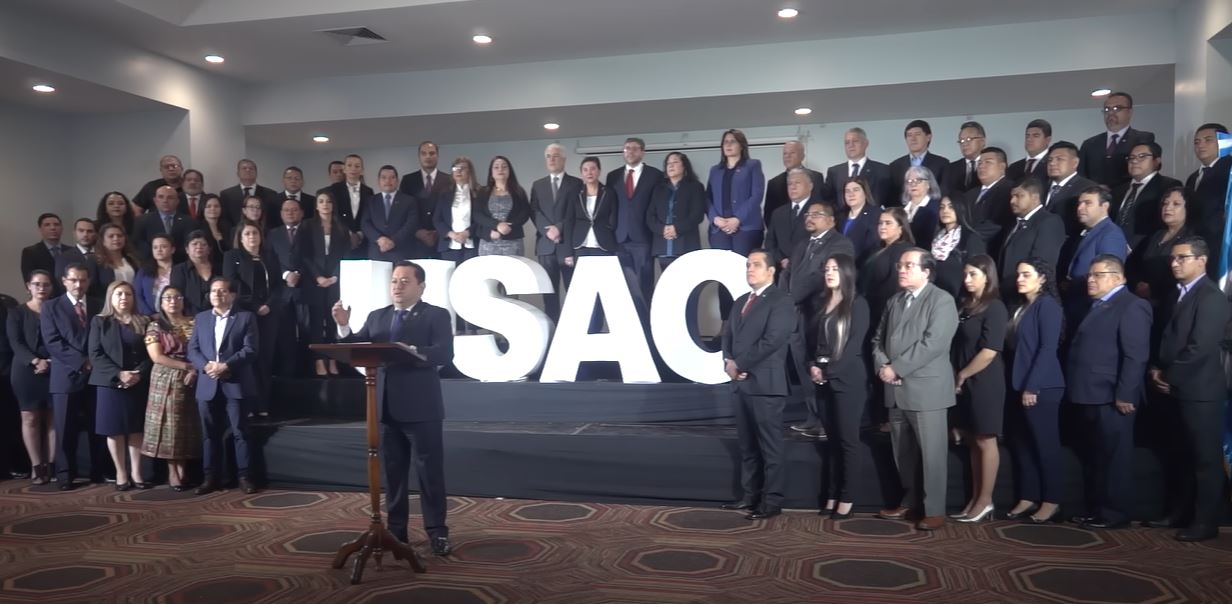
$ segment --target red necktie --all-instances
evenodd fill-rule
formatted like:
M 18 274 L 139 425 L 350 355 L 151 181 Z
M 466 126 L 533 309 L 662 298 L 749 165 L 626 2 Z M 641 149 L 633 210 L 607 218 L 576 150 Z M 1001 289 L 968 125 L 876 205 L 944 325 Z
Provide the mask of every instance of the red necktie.
M 632 198 L 634 193 L 634 170 L 628 169 L 626 173 L 625 185 L 627 198 Z
M 87 324 L 86 310 L 85 312 L 84 304 L 79 300 L 75 306 L 76 315 L 80 323 L 83 327 Z
M 196 196 L 189 196 L 189 206 L 188 210 L 191 217 L 196 218 L 197 216 L 197 203 Z
M 758 296 L 756 293 L 751 293 L 749 297 L 741 312 L 741 319 L 746 317 Z

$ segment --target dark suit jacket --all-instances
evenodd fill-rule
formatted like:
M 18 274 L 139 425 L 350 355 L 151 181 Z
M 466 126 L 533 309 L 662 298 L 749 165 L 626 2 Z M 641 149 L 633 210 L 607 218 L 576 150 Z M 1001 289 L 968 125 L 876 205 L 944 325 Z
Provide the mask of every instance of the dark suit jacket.
M 342 340 L 348 342 L 385 342 L 396 341 L 416 347 L 417 351 L 426 357 L 426 361 L 416 361 L 388 365 L 379 369 L 377 375 L 377 397 L 381 405 L 381 420 L 387 422 L 408 423 L 444 420 L 444 410 L 438 368 L 450 363 L 453 358 L 453 328 L 450 312 L 422 301 L 414 305 L 397 334 L 391 333 L 395 311 L 392 305 L 371 312 L 361 330 Z
M 654 189 L 664 178 L 663 172 L 644 163 L 631 199 L 626 193 L 625 182 L 626 166 L 622 166 L 609 172 L 606 178 L 606 185 L 615 202 L 612 217 L 613 239 L 616 244 L 628 243 L 651 243 L 651 234 L 646 225 L 645 216 Z M 603 248 L 615 253 L 615 247 L 609 249 L 605 244 Z M 584 196 L 585 187 L 581 187 Z
M 32 363 L 37 359 L 50 359 L 50 355 L 42 338 L 40 322 L 41 315 L 22 304 L 8 310 L 5 318 L 7 343 L 11 352 L 11 380 L 16 398 L 20 401 L 48 401 L 48 393 L 49 375 L 41 382 L 34 379 Z M 48 307 L 45 303 L 41 310 L 46 311 Z M 18 376 L 19 372 L 25 372 L 23 376 Z
M 335 222 L 332 229 L 330 243 L 326 246 L 324 235 L 324 228 L 319 218 L 313 218 L 303 222 L 301 231 L 305 237 L 307 254 L 301 258 L 309 279 L 313 280 L 317 277 L 331 277 L 338 276 L 341 262 L 349 247 L 349 236 L 344 225 L 339 221 Z M 316 288 L 315 283 L 311 283 L 311 287 Z
M 182 262 L 173 266 L 170 278 L 170 285 L 176 287 L 184 297 L 184 314 L 191 316 L 211 308 L 208 296 L 209 292 L 208 280 L 202 280 L 190 262 Z M 214 263 L 211 274 L 216 276 L 221 274 L 218 265 Z
M 847 340 L 841 355 L 833 355 L 834 342 L 838 336 L 834 324 L 827 325 L 819 322 L 816 326 L 819 331 L 826 330 L 826 341 L 830 343 L 825 351 L 820 348 L 821 337 L 815 338 L 819 345 L 814 351 L 813 359 L 828 354 L 830 360 L 825 369 L 825 378 L 835 391 L 842 392 L 865 389 L 868 378 L 868 371 L 863 349 L 870 327 L 870 311 L 866 300 L 861 296 L 857 295 L 852 302 L 851 309 L 852 316 L 846 335 Z
M 152 366 L 144 345 L 135 346 L 136 358 L 125 364 L 124 347 L 120 329 L 131 329 L 113 318 L 96 316 L 92 318 L 88 340 L 89 357 L 93 367 L 89 380 L 89 385 L 114 388 L 119 387 L 119 372 L 124 371 L 140 371 L 143 375 L 141 387 L 148 388 L 149 372 Z M 144 339 L 144 332 L 136 336 L 139 342 Z
M 980 235 L 987 247 L 992 248 L 999 243 L 1000 235 L 1012 228 L 1016 222 L 1009 205 L 1010 193 L 1016 181 L 1006 176 L 995 183 L 981 196 L 982 185 L 978 185 L 967 192 L 963 198 L 970 215 L 970 225 Z
M 846 254 L 855 257 L 852 242 L 835 229 L 831 229 L 814 247 L 810 255 L 809 251 L 811 238 L 807 236 L 797 244 L 791 255 L 791 262 L 784 282 L 793 302 L 805 317 L 814 317 L 820 310 L 819 294 L 825 289 L 823 270 L 826 260 L 835 254 Z
M 948 292 L 958 301 L 963 290 L 963 269 L 966 261 L 973 256 L 988 253 L 986 244 L 980 235 L 975 231 L 967 227 L 959 226 L 962 230 L 958 244 L 950 253 L 945 260 L 938 260 L 934 282 L 938 287 Z
M 758 231 L 764 228 L 760 206 L 764 196 L 765 182 L 760 161 L 753 159 L 749 159 L 736 167 L 731 182 L 731 215 L 740 221 L 739 231 Z M 719 229 L 713 225 L 713 219 L 722 215 L 722 187 L 724 178 L 725 164 L 716 164 L 710 168 L 707 184 L 707 194 L 708 198 L 707 219 L 710 234 L 718 233 Z
M 662 234 L 670 216 L 677 235 L 673 245 L 673 256 L 679 256 L 701 248 L 699 224 L 705 219 L 705 190 L 699 181 L 681 181 L 677 188 L 674 210 L 669 217 L 668 203 L 671 193 L 671 184 L 665 180 L 660 183 L 653 192 L 646 216 L 647 225 L 652 234 L 652 256 L 662 256 L 666 254 L 667 240 L 663 238 Z
M 1172 305 L 1172 312 L 1164 328 L 1154 365 L 1163 371 L 1163 378 L 1171 387 L 1171 396 L 1179 400 L 1200 401 L 1223 401 L 1227 398 L 1226 382 L 1221 355 L 1226 326 L 1230 315 L 1229 301 L 1214 282 L 1203 277 L 1180 302 Z
M 1011 163 L 1007 168 L 1005 176 L 1014 184 L 1023 181 L 1027 175 L 1026 170 L 1027 157 Z M 1042 183 L 1046 183 L 1050 180 L 1047 174 L 1047 153 L 1044 158 L 1037 161 L 1033 168 L 1032 173 L 1028 176 L 1033 176 Z
M 1115 294 L 1105 303 L 1091 308 L 1074 331 L 1069 347 L 1067 370 L 1067 397 L 1070 402 L 1081 404 L 1105 404 L 1117 401 L 1129 402 L 1136 405 L 1144 401 L 1143 392 L 1144 380 L 1150 355 L 1150 338 L 1152 313 L 1149 302 L 1135 295 L 1125 287 Z
M 894 187 L 889 165 L 866 158 L 865 163 L 858 176 L 862 176 L 869 182 L 873 199 L 867 200 L 866 205 L 879 206 L 885 204 L 887 200 L 891 198 Z M 835 201 L 840 208 L 846 205 L 843 190 L 849 179 L 851 169 L 850 162 L 843 162 L 830 167 L 826 173 L 826 182 L 828 186 L 828 199 Z
M 946 169 L 945 180 L 939 182 L 943 195 L 963 197 L 968 191 L 974 189 L 978 190 L 981 186 L 978 176 L 978 168 L 972 171 L 970 187 L 966 182 L 967 170 L 967 161 L 965 157 L 961 157 L 949 163 Z
M 281 283 L 281 271 L 276 258 L 267 247 L 262 251 L 262 259 L 259 263 L 244 249 L 233 249 L 225 253 L 222 268 L 223 276 L 233 280 L 233 286 L 236 293 L 235 308 L 255 313 L 262 305 L 273 306 Z M 262 276 L 263 269 L 268 275 Z
M 534 181 L 532 185 L 530 200 L 533 221 L 537 230 L 535 254 L 539 256 L 555 255 L 558 251 L 558 245 L 545 236 L 548 226 L 554 226 L 562 230 L 561 237 L 562 245 L 565 240 L 563 234 L 564 207 L 567 200 L 574 199 L 583 185 L 581 179 L 564 173 L 560 180 L 556 198 L 553 198 L 550 175 Z M 452 189 L 450 194 L 452 202 Z
M 877 231 L 877 223 L 880 218 L 881 208 L 866 203 L 856 218 L 850 218 L 848 214 L 841 223 L 839 230 L 852 242 L 856 255 L 857 267 L 861 267 L 866 259 L 880 247 L 880 241 Z
M 393 194 L 393 206 L 387 215 L 383 193 L 376 193 L 365 200 L 360 225 L 366 239 L 368 248 L 368 258 L 390 262 L 414 258 L 419 248 L 415 233 L 420 227 L 416 198 L 396 190 Z M 378 237 L 387 237 L 393 240 L 395 247 L 388 252 L 381 252 L 377 243 Z
M 449 174 L 438 169 L 433 176 L 432 186 L 431 190 L 424 191 L 423 169 L 403 175 L 398 191 L 416 198 L 415 206 L 418 220 L 416 231 L 436 231 L 433 216 L 438 196 L 445 191 L 451 191 L 454 185 L 452 178 Z M 428 258 L 433 257 L 433 248 L 426 244 L 416 236 L 412 244 L 413 252 L 407 257 L 414 258 Z M 441 238 L 437 237 L 438 246 Z
M 939 199 L 930 199 L 927 204 L 917 209 L 910 221 L 910 227 L 916 246 L 925 249 L 931 249 L 932 241 L 939 228 Z
M 257 357 L 258 335 L 256 316 L 252 313 L 232 307 L 220 347 L 216 346 L 215 331 L 216 318 L 213 309 L 198 313 L 195 318 L 193 332 L 188 343 L 187 358 L 198 371 L 195 396 L 199 400 L 208 401 L 213 399 L 220 388 L 227 399 L 251 398 L 257 396 L 257 383 L 253 365 Z M 209 361 L 221 361 L 227 365 L 229 374 L 217 381 L 203 371 Z
M 311 254 L 312 241 L 303 221 L 301 222 L 292 242 L 289 236 L 289 229 L 285 226 L 272 228 L 265 234 L 265 246 L 276 261 L 278 273 L 270 275 L 271 280 L 277 280 L 280 284 L 278 288 L 279 296 L 283 301 L 298 302 L 303 300 L 304 293 L 308 288 L 316 286 L 312 283 L 312 276 L 308 269 L 307 261 Z M 300 272 L 300 281 L 296 287 L 290 287 L 283 279 L 282 274 L 288 271 Z
M 1052 185 L 1051 181 L 1044 181 L 1044 189 L 1041 200 L 1047 210 L 1061 217 L 1064 224 L 1067 237 L 1073 237 L 1079 235 L 1084 228 L 1078 220 L 1076 212 L 1076 203 L 1081 191 L 1096 184 L 1078 174 L 1072 178 L 1053 195 L 1049 195 Z
M 31 273 L 35 270 L 44 270 L 52 275 L 53 288 L 60 285 L 55 270 L 56 261 L 48 247 L 41 241 L 22 249 L 20 265 L 23 282 L 28 282 Z M 58 243 L 61 256 L 69 252 L 72 247 Z
M 769 225 L 775 210 L 786 205 L 790 205 L 790 197 L 787 191 L 787 172 L 785 171 L 767 181 L 763 206 L 763 224 Z M 823 174 L 808 168 L 804 169 L 809 173 L 812 184 L 812 196 L 819 199 L 828 199 L 828 190 L 826 186 L 826 178 Z
M 891 186 L 890 196 L 884 200 L 877 200 L 885 207 L 903 207 L 902 197 L 905 186 L 905 176 L 907 171 L 911 166 L 910 153 L 896 159 L 890 164 Z M 932 171 L 939 185 L 945 182 L 945 175 L 949 165 L 949 159 L 927 151 L 922 165 Z
M 597 242 L 602 249 L 610 253 L 616 253 L 618 245 L 615 236 L 615 231 L 617 196 L 611 189 L 605 186 L 600 186 L 596 201 L 593 221 L 586 211 L 586 203 L 587 193 L 585 188 L 580 189 L 576 198 L 570 201 L 565 207 L 564 235 L 563 240 L 569 248 L 564 252 L 565 256 L 573 256 L 576 249 L 581 247 L 585 241 L 589 230 L 593 224 Z
M 134 226 L 131 244 L 141 259 L 148 260 L 152 253 L 150 247 L 153 237 L 160 234 L 170 234 L 176 249 L 174 256 L 176 263 L 186 259 L 186 253 L 185 242 L 189 234 L 197 228 L 197 223 L 185 214 L 177 213 L 172 217 L 172 229 L 170 233 L 167 232 L 161 216 L 158 211 L 154 210 L 137 217 Z
M 524 226 L 531 216 L 531 207 L 525 192 L 519 188 L 509 191 L 512 201 L 512 207 L 507 217 L 503 222 L 509 223 L 512 229 L 510 233 L 502 236 L 502 240 L 514 240 L 523 239 L 525 235 Z M 472 218 L 476 228 L 476 237 L 481 240 L 486 239 L 490 240 L 490 232 L 496 229 L 499 222 L 491 213 L 489 209 L 489 203 L 491 192 L 485 188 L 478 193 L 473 199 L 472 210 Z
M 154 203 L 154 197 L 158 188 L 168 185 L 166 180 L 160 177 L 144 184 L 137 194 L 132 197 L 132 203 L 146 211 L 150 211 L 155 208 Z M 186 214 L 187 210 L 186 197 L 181 187 L 176 187 L 177 194 L 179 192 L 180 203 L 177 209 L 177 213 Z
M 1060 250 L 1065 242 L 1064 226 L 1060 217 L 1041 207 L 1031 217 L 1024 226 L 1016 231 L 1010 230 L 1001 248 L 999 267 L 1002 279 L 1002 290 L 1012 292 L 1017 264 L 1032 257 L 1038 257 L 1056 266 Z
M 797 244 L 801 241 L 808 239 L 809 235 L 805 229 L 804 209 L 810 201 L 805 199 L 798 214 L 793 215 L 790 201 L 785 205 L 781 206 L 770 216 L 766 226 L 764 243 L 762 247 L 771 253 L 772 261 L 777 263 L 785 258 L 791 258 Z M 780 266 L 779 273 L 783 272 Z
M 47 301 L 43 306 L 40 316 L 40 328 L 44 342 L 52 360 L 50 373 L 51 381 L 50 393 L 70 393 L 79 391 L 86 386 L 89 374 L 81 370 L 88 360 L 88 346 L 89 326 L 80 322 L 66 294 Z M 92 316 L 99 310 L 86 297 L 87 317 Z
M 1187 202 L 1187 224 L 1195 228 L 1197 234 L 1204 237 L 1211 250 L 1222 250 L 1224 228 L 1226 219 L 1225 205 L 1229 174 L 1232 169 L 1232 155 L 1219 158 L 1211 167 L 1206 170 L 1200 183 L 1196 181 L 1201 170 L 1196 170 L 1187 177 L 1185 184 L 1185 191 Z M 1219 262 L 1211 260 L 1208 264 L 1208 274 L 1213 279 L 1218 279 Z
M 1107 154 L 1108 132 L 1102 132 L 1085 140 L 1080 147 L 1078 172 L 1082 176 L 1095 182 L 1115 188 L 1130 178 L 1128 173 L 1127 156 L 1134 146 L 1155 141 L 1155 136 L 1151 132 L 1135 130 L 1131 127 L 1126 130 L 1124 137 L 1118 141 L 1112 154 Z
M 451 189 L 440 194 L 436 202 L 436 206 L 433 215 L 436 230 L 439 234 L 437 245 L 438 252 L 448 251 L 450 241 L 446 236 L 449 232 L 454 230 L 452 226 L 452 215 L 455 190 Z M 467 228 L 471 234 L 471 240 L 474 245 L 473 250 L 477 250 L 478 246 L 477 228 L 475 220 L 474 197 L 470 203 L 470 222 Z M 562 242 L 566 240 L 562 228 Z
M 1051 296 L 1042 295 L 1024 310 L 1014 333 L 1016 338 L 1011 376 L 1011 386 L 1015 391 L 1037 393 L 1046 388 L 1065 388 L 1065 380 L 1058 355 L 1058 349 L 1063 327 L 1063 313 L 1059 302 Z
M 1160 211 L 1160 205 L 1163 193 L 1167 189 L 1181 185 L 1180 181 L 1157 173 L 1148 183 L 1139 190 L 1136 204 L 1123 215 L 1122 206 L 1132 188 L 1132 179 L 1120 185 L 1112 193 L 1113 200 L 1110 206 L 1110 216 L 1120 225 L 1131 248 L 1137 248 L 1145 239 L 1158 230 L 1164 228 Z
M 360 232 L 363 215 L 366 210 L 365 200 L 371 197 L 374 193 L 373 189 L 365 184 L 360 185 L 360 196 L 359 215 L 353 215 L 351 205 L 351 198 L 347 185 L 344 181 L 330 185 L 328 189 L 335 202 L 335 214 L 350 231 Z
M 263 203 L 263 213 L 265 225 L 270 228 L 281 225 L 280 207 L 284 196 L 277 192 L 257 183 L 253 192 L 254 195 L 261 198 Z M 219 192 L 219 197 L 223 207 L 224 215 L 233 224 L 241 224 L 243 217 L 242 213 L 244 198 L 243 189 L 237 184 Z M 185 205 L 182 201 L 180 207 Z
M 315 203 L 315 196 L 311 195 L 308 191 L 302 190 L 294 197 L 288 196 L 285 190 L 277 192 L 280 198 L 280 205 L 285 199 L 292 198 L 298 202 L 303 213 L 303 219 L 313 218 L 316 214 Z M 281 204 L 278 209 L 281 211 Z
M 722 344 L 723 357 L 734 361 L 740 371 L 749 374 L 746 380 L 732 382 L 734 392 L 756 396 L 788 396 L 788 389 L 785 368 L 789 340 L 797 326 L 797 314 L 789 296 L 774 285 L 769 285 L 750 308 L 746 316 L 740 316 L 752 292 L 744 294 L 734 302 L 730 316 L 723 327 Z

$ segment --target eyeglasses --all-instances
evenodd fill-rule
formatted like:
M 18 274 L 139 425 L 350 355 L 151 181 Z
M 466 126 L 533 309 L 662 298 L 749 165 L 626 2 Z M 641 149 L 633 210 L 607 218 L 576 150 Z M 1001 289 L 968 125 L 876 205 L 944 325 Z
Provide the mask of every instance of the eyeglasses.
M 1132 109 L 1132 106 L 1128 106 L 1114 105 L 1116 106 L 1106 107 L 1102 108 L 1102 112 L 1106 114 L 1109 113 L 1114 113 Z
M 1171 264 L 1182 264 L 1189 259 L 1195 258 L 1198 256 L 1194 254 L 1179 254 L 1175 255 L 1171 255 L 1169 258 Z
M 958 139 L 958 144 L 963 144 L 977 140 L 984 139 L 984 136 L 976 136 L 972 137 L 967 137 Z
M 803 215 L 808 218 L 833 217 L 833 215 L 828 213 L 820 212 L 807 212 Z
M 1148 159 L 1156 157 L 1151 153 L 1138 153 L 1140 154 L 1127 155 L 1127 161 L 1132 162 L 1136 162 L 1145 161 Z
M 929 182 L 925 179 L 908 179 L 905 181 L 907 185 L 926 184 Z

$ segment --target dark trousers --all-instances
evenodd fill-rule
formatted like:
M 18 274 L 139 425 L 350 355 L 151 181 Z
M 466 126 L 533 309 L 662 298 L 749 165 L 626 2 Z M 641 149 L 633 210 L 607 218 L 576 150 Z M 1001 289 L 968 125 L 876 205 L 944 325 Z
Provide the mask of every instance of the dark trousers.
M 1218 527 L 1220 512 L 1224 499 L 1226 477 L 1223 470 L 1222 450 L 1223 432 L 1225 424 L 1226 402 L 1190 401 L 1178 400 L 1175 405 L 1184 432 L 1175 435 L 1175 442 L 1186 449 L 1183 454 L 1188 466 L 1170 469 L 1180 475 L 1181 483 L 1177 493 L 1177 503 L 1172 512 L 1184 518 L 1192 509 L 1192 526 Z
M 867 395 L 866 388 L 861 384 L 842 391 L 835 391 L 829 381 L 817 388 L 817 399 L 826 412 L 826 427 L 829 438 L 826 463 L 823 469 L 826 473 L 825 482 L 827 486 L 825 499 L 849 502 L 854 491 L 852 485 L 859 477 L 858 456 L 860 424 Z
M 1062 495 L 1061 450 L 1059 431 L 1059 410 L 1064 388 L 1048 388 L 1038 393 L 1037 404 L 1029 408 L 1021 405 L 1021 392 L 1013 392 L 1008 403 L 1008 415 L 1010 419 L 1010 447 L 1012 455 L 1019 498 L 1023 500 L 1059 503 Z
M 236 465 L 240 477 L 248 477 L 250 455 L 248 445 L 247 401 L 243 399 L 234 399 L 226 397 L 220 387 L 212 400 L 198 400 L 198 410 L 202 421 L 203 447 L 203 467 L 205 475 L 213 480 L 221 480 L 223 471 L 222 467 L 224 439 L 227 428 L 230 427 L 234 443 Z
M 791 336 L 788 343 L 788 365 L 791 369 L 789 375 L 794 372 L 797 382 L 801 387 L 803 400 L 808 414 L 806 425 L 816 427 L 822 425 L 823 414 L 816 395 L 816 389 L 811 381 L 810 370 L 815 360 L 810 352 L 814 349 L 806 341 L 804 330 L 805 326 L 803 314 L 797 312 L 798 318 L 796 329 Z
M 738 230 L 734 235 L 728 235 L 722 231 L 711 228 L 708 232 L 711 249 L 721 249 L 733 251 L 745 256 L 762 243 L 763 231 L 759 230 L 753 231 Z M 734 300 L 725 288 L 720 288 L 719 295 L 720 317 L 725 321 L 728 317 Z
M 331 343 L 336 340 L 337 328 L 332 316 L 332 307 L 340 298 L 340 285 L 336 283 L 326 288 L 317 287 L 314 283 L 308 303 L 308 324 L 306 330 L 307 342 L 311 344 Z M 323 355 L 314 355 L 318 359 L 328 359 Z
M 424 529 L 430 539 L 449 536 L 446 522 L 447 502 L 444 475 L 443 429 L 442 421 L 432 421 L 405 423 L 381 421 L 381 453 L 386 485 L 386 504 L 389 530 L 400 540 L 408 543 L 409 501 L 409 471 L 413 460 L 418 482 Z
M 553 287 L 555 293 L 543 294 L 544 311 L 554 324 L 559 322 L 561 294 L 571 275 L 572 269 L 563 265 L 558 255 L 556 253 L 536 256 L 538 261 L 548 275 L 549 280 Z
M 253 412 L 268 412 L 270 408 L 270 398 L 272 394 L 272 378 L 274 371 L 274 363 L 280 348 L 278 341 L 279 335 L 279 310 L 271 304 L 271 312 L 263 316 L 257 315 L 258 338 L 256 375 L 258 392 L 256 398 L 252 401 Z
M 94 429 L 96 400 L 94 388 L 88 386 L 81 390 L 70 394 L 60 393 L 52 394 L 53 412 L 57 453 L 55 465 L 58 478 L 62 484 L 78 476 L 77 460 L 80 435 L 82 431 L 86 433 L 89 450 L 90 470 L 90 478 L 94 481 L 101 481 L 110 459 L 105 437 L 96 434 Z
M 301 302 L 302 297 L 298 300 L 286 300 L 271 312 L 276 315 L 276 332 L 278 336 L 275 345 L 275 356 L 273 364 L 274 373 L 281 376 L 296 377 L 300 373 L 309 331 L 309 305 Z M 300 286 L 307 286 L 306 278 Z
M 1083 446 L 1081 447 L 1087 508 L 1088 514 L 1110 523 L 1118 523 L 1131 520 L 1134 502 L 1132 476 L 1133 430 L 1136 414 L 1123 415 L 1118 412 L 1114 403 L 1098 405 L 1078 405 Z
M 623 268 L 630 274 L 625 277 L 631 281 L 630 290 L 636 304 L 643 323 L 648 325 L 649 315 L 649 301 L 652 296 L 654 280 L 654 266 L 652 260 L 650 243 L 625 242 L 620 244 L 617 255 Z
M 732 396 L 735 408 L 737 433 L 741 456 L 741 482 L 744 501 L 759 502 L 763 509 L 781 508 L 785 483 L 785 469 L 783 461 L 782 415 L 786 397 L 750 395 L 734 392 Z

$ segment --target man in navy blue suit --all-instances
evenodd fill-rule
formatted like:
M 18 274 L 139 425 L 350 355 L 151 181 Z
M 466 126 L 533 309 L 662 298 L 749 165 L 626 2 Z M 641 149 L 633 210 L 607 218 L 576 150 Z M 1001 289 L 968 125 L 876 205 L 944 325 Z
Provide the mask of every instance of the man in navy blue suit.
M 47 302 L 40 315 L 40 330 L 51 358 L 50 383 L 56 440 L 56 469 L 60 491 L 72 490 L 77 473 L 77 450 L 80 433 L 85 431 L 89 444 L 91 482 L 103 482 L 104 467 L 109 458 L 103 437 L 94 434 L 95 400 L 94 388 L 86 384 L 92 368 L 87 352 L 89 320 L 99 309 L 92 307 L 86 295 L 89 285 L 88 269 L 82 263 L 72 262 L 66 266 L 62 280 L 66 293 Z
M 1109 529 L 1127 527 L 1133 512 L 1132 466 L 1134 413 L 1143 400 L 1144 378 L 1150 356 L 1150 330 L 1152 318 L 1151 304 L 1127 290 L 1124 264 L 1120 257 L 1103 253 L 1094 258 L 1086 275 L 1086 291 L 1092 302 L 1090 309 L 1076 327 L 1070 348 L 1067 371 L 1067 391 L 1069 403 L 1079 406 L 1085 447 L 1084 464 L 1088 512 L 1075 518 L 1075 522 L 1088 529 Z
M 615 234 L 618 247 L 617 254 L 623 267 L 632 273 L 639 290 L 633 292 L 644 322 L 648 320 L 649 303 L 653 286 L 654 267 L 651 261 L 651 234 L 645 218 L 651 197 L 656 185 L 664 180 L 663 172 L 644 163 L 645 142 L 638 138 L 627 138 L 623 148 L 625 166 L 609 171 L 605 183 L 617 196 L 617 209 Z
M 453 357 L 453 331 L 450 312 L 422 301 L 425 273 L 420 265 L 405 260 L 394 263 L 390 284 L 391 305 L 370 313 L 362 329 L 354 333 L 349 325 L 350 310 L 339 301 L 332 309 L 340 340 L 355 342 L 401 342 L 411 347 L 418 360 L 390 365 L 377 370 L 377 397 L 380 407 L 382 454 L 386 483 L 386 502 L 389 530 L 401 541 L 408 542 L 409 505 L 408 500 L 408 477 L 413 449 L 416 474 L 418 478 L 424 526 L 434 553 L 443 556 L 451 552 L 446 521 L 447 507 L 443 457 L 443 403 L 438 368 L 450 363 Z
M 222 469 L 221 465 L 225 430 L 229 424 L 233 436 L 240 488 L 247 494 L 255 493 L 257 489 L 249 474 L 250 455 L 248 443 L 246 402 L 257 395 L 257 384 L 253 366 L 257 356 L 257 331 L 255 315 L 234 307 L 235 294 L 233 284 L 228 278 L 219 276 L 209 282 L 209 299 L 213 308 L 197 314 L 187 353 L 188 359 L 197 370 L 196 395 L 203 428 L 204 459 L 203 464 L 205 479 L 196 492 L 199 496 L 220 489 Z

